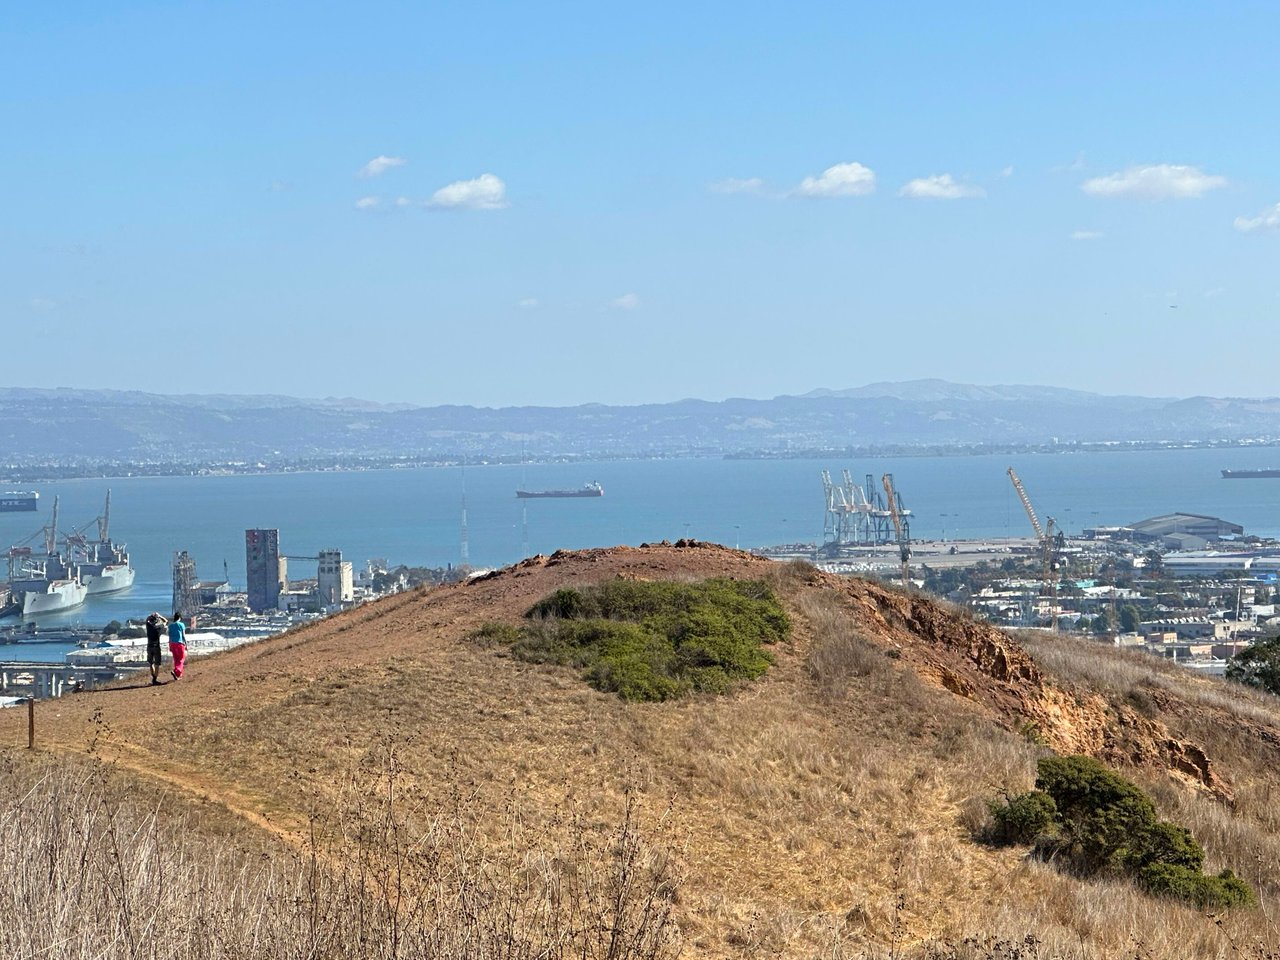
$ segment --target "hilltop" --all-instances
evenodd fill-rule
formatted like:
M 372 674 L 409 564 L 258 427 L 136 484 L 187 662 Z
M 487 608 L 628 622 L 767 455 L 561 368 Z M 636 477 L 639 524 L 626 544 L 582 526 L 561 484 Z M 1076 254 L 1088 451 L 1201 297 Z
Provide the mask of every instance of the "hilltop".
M 652 886 L 638 929 L 671 915 L 685 956 L 1014 956 L 1115 957 L 1216 956 L 1256 940 L 1276 950 L 1280 937 L 1267 922 L 1280 894 L 1280 845 L 1272 797 L 1280 785 L 1280 705 L 1273 699 L 1080 640 L 1004 633 L 922 595 L 770 561 L 714 545 L 685 542 L 539 556 L 477 580 L 390 598 L 194 665 L 190 678 L 158 689 L 134 684 L 39 705 L 40 754 L 113 767 L 136 798 L 160 791 L 165 809 L 198 812 L 197 830 L 286 864 L 326 836 L 323 859 L 333 868 L 361 862 L 389 836 L 381 800 L 395 795 L 396 831 L 447 821 L 468 824 L 467 850 L 489 859 L 504 891 L 533 867 L 593 878 L 589 856 L 613 849 L 638 850 L 633 866 Z M 763 579 L 782 600 L 794 629 L 765 675 L 722 696 L 702 695 L 661 703 L 630 703 L 587 686 L 574 668 L 531 664 L 472 637 L 486 622 L 518 623 L 531 605 L 560 588 L 624 579 L 706 579 Z M 1209 868 L 1232 867 L 1257 889 L 1263 906 L 1212 919 L 1185 905 L 1151 899 L 1126 883 L 1082 880 L 1028 857 L 1026 850 L 980 844 L 987 800 L 1030 788 L 1037 758 L 1049 751 L 1093 755 L 1139 782 L 1156 798 L 1161 814 L 1187 825 L 1207 850 Z M 444 883 L 432 857 L 395 860 L 410 886 Z M 26 718 L 8 710 L 0 718 L 0 744 L 24 743 Z M 375 817 L 378 831 L 333 821 L 340 811 Z M 21 778 L 31 761 L 15 751 L 0 774 Z M 373 872 L 359 883 L 376 889 L 390 874 Z

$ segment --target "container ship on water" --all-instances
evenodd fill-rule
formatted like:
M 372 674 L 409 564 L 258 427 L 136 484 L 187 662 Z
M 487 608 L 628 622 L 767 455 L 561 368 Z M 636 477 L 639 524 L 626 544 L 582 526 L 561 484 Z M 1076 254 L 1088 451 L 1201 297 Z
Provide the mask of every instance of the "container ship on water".
M 578 489 L 557 489 L 537 491 L 516 490 L 516 497 L 520 499 L 551 498 L 568 498 L 601 497 L 605 494 L 603 488 L 599 483 L 590 482 Z
M 1280 469 L 1252 469 L 1236 470 L 1222 469 L 1221 474 L 1223 479 L 1258 478 L 1280 478 Z
M 34 492 L 7 491 L 0 494 L 0 513 L 7 512 L 35 512 L 38 508 L 39 493 Z

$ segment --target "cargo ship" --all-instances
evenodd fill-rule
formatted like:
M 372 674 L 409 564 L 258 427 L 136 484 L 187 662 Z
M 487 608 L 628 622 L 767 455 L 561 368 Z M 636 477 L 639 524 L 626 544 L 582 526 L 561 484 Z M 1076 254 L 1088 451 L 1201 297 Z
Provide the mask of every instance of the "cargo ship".
M 7 555 L 10 602 L 6 609 L 24 617 L 64 611 L 83 604 L 88 596 L 97 596 L 119 592 L 133 586 L 135 576 L 126 547 L 110 540 L 110 490 L 103 515 L 60 539 L 58 534 L 59 498 L 55 496 L 49 524 L 23 543 L 10 548 Z M 98 539 L 90 540 L 83 532 L 96 522 Z M 38 538 L 43 538 L 42 553 L 27 544 Z M 58 550 L 60 543 L 65 546 L 65 551 Z
M 1223 479 L 1253 478 L 1280 478 L 1280 469 L 1256 469 L 1234 470 L 1224 469 L 1220 471 Z
M 67 536 L 65 541 L 69 555 L 79 570 L 79 577 L 91 597 L 119 592 L 129 588 L 134 584 L 135 573 L 131 566 L 130 558 L 124 544 L 117 544 L 110 539 L 110 517 L 111 495 L 108 489 L 103 514 L 90 523 L 97 523 L 98 540 L 90 541 L 82 533 L 90 524 Z
M 8 581 L 12 608 L 23 616 L 57 612 L 78 606 L 83 603 L 87 594 L 87 589 L 80 579 L 78 569 L 57 552 L 57 528 L 59 509 L 59 498 L 55 497 L 49 524 L 27 540 L 43 537 L 44 553 L 39 553 L 23 543 L 8 550 Z
M 35 512 L 38 508 L 39 492 L 8 491 L 0 494 L 0 512 Z
M 578 489 L 557 489 L 537 491 L 516 490 L 516 497 L 522 499 L 545 498 L 568 498 L 601 497 L 605 494 L 603 488 L 599 483 L 590 482 Z

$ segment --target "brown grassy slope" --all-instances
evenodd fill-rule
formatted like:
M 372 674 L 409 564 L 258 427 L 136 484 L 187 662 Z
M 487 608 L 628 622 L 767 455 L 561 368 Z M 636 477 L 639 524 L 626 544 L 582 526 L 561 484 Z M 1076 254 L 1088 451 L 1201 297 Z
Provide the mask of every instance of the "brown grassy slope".
M 81 750 L 93 739 L 101 755 L 243 814 L 259 825 L 292 837 L 349 791 L 373 793 L 389 756 L 424 811 L 463 806 L 498 838 L 518 819 L 526 836 L 561 843 L 575 830 L 609 830 L 629 793 L 641 798 L 651 829 L 670 806 L 662 833 L 676 845 L 684 877 L 677 907 L 690 955 L 860 955 L 863 947 L 1033 933 L 1066 956 L 1118 956 L 1142 946 L 1151 957 L 1228 955 L 1231 937 L 1280 942 L 1269 923 L 1280 879 L 1271 805 L 1280 713 L 1268 698 L 1228 696 L 1222 684 L 1174 673 L 1094 646 L 1035 640 L 1030 654 L 1017 640 L 923 598 L 703 544 L 573 552 L 529 561 L 479 582 L 399 596 L 193 666 L 191 677 L 176 684 L 87 694 L 40 706 L 40 738 L 46 749 Z M 533 602 L 560 586 L 618 577 L 762 577 L 774 581 L 795 621 L 795 634 L 765 678 L 726 698 L 701 697 L 670 704 L 627 704 L 589 689 L 568 669 L 529 666 L 465 639 L 485 620 L 515 621 Z M 1162 806 L 1198 830 L 1214 865 L 1231 865 L 1261 887 L 1265 907 L 1217 926 L 1186 908 L 1150 901 L 1122 885 L 1080 882 L 968 838 L 984 798 L 1031 785 L 1038 740 L 1057 750 L 1090 752 L 1130 769 L 1156 790 Z M 0 716 L 0 743 L 21 741 L 20 717 Z

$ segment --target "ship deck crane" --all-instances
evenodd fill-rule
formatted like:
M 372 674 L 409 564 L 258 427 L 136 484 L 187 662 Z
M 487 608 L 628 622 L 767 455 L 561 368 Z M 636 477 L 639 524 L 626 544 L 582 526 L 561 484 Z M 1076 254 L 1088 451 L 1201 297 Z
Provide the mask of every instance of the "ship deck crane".
M 1056 543 L 1054 532 L 1055 520 L 1051 517 L 1047 517 L 1047 527 L 1042 526 L 1019 477 L 1011 465 L 1007 472 L 1036 534 L 1042 555 L 1043 571 L 1043 593 L 1049 598 L 1052 629 L 1056 632 L 1058 628 L 1058 623 Z
M 909 535 L 905 532 L 902 518 L 898 505 L 898 498 L 893 485 L 892 474 L 887 473 L 882 476 L 882 482 L 885 492 L 891 518 L 894 528 L 900 556 L 902 582 L 904 587 L 909 587 L 910 583 L 909 572 L 909 561 L 911 553 Z

